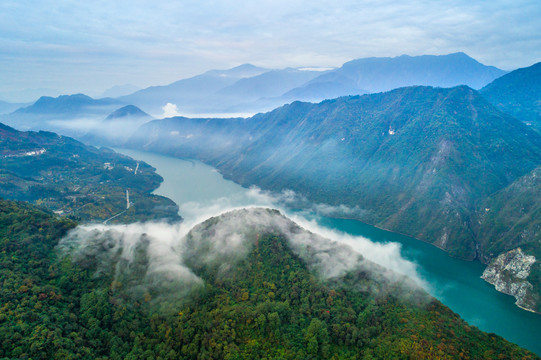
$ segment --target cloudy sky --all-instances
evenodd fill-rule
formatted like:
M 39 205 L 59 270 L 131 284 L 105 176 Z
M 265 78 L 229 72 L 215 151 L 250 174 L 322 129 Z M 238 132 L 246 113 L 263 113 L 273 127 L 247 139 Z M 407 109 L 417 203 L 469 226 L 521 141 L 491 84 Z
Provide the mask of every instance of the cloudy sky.
M 444 54 L 462 51 L 483 63 L 506 69 L 528 66 L 541 60 L 541 3 L 537 0 L 435 0 L 399 1 L 377 0 L 343 0 L 336 2 L 313 0 L 185 0 L 181 1 L 111 0 L 76 1 L 68 0 L 1 0 L 0 5 L 0 98 L 7 98 L 6 93 L 32 88 L 50 88 L 65 93 L 83 92 L 95 95 L 113 86 L 129 83 L 141 87 L 168 83 L 215 68 L 229 68 L 246 62 L 265 67 L 339 66 L 346 61 L 360 57 L 432 54 Z

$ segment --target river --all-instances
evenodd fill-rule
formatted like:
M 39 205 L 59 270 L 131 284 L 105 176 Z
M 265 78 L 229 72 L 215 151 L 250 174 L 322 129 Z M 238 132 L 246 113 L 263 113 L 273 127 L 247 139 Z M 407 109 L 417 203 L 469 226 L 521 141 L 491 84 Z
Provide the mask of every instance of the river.
M 431 245 L 409 237 L 382 230 L 355 220 L 339 219 L 310 214 L 304 214 L 309 220 L 316 221 L 319 226 L 352 235 L 365 237 L 377 243 L 395 242 L 401 244 L 401 256 L 417 264 L 417 271 L 428 285 L 428 291 L 469 323 L 485 331 L 494 333 L 541 355 L 541 315 L 522 310 L 514 305 L 514 298 L 496 291 L 494 287 L 480 278 L 484 268 L 481 263 L 464 261 L 450 257 L 443 251 Z M 164 180 L 155 193 L 170 198 L 178 204 L 180 209 L 179 214 L 188 221 L 194 222 L 216 214 L 223 209 L 251 205 L 272 206 L 272 201 L 253 190 L 247 189 L 231 181 L 225 179 L 213 168 L 195 160 L 184 160 L 147 152 L 123 149 L 114 149 L 138 160 L 142 160 L 155 167 Z

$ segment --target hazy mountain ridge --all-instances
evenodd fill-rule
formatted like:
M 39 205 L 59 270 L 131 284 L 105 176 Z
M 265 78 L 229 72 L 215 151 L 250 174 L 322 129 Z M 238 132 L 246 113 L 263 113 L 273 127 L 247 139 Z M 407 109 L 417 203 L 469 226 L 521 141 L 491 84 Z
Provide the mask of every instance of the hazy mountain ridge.
M 149 114 L 146 113 L 137 107 L 133 105 L 128 105 L 123 107 L 116 110 L 107 116 L 104 121 L 114 121 L 118 119 L 134 117 L 146 117 L 151 118 Z
M 240 104 L 258 100 L 264 98 L 273 98 L 278 97 L 293 88 L 302 85 L 322 73 L 318 71 L 308 71 L 289 68 L 278 70 L 271 70 L 259 75 L 238 80 L 237 82 L 218 91 L 215 95 L 220 97 L 231 98 Z M 242 105 L 237 105 L 238 110 L 242 109 Z
M 102 112 L 102 107 L 119 105 L 118 101 L 110 98 L 100 99 L 95 99 L 83 94 L 75 94 L 73 95 L 62 95 L 56 98 L 45 96 L 40 97 L 35 103 L 27 107 L 19 109 L 14 113 L 19 114 L 52 114 L 57 115 L 65 114 L 70 116 L 75 112 L 89 111 L 88 112 L 94 111 L 98 113 Z
M 295 102 L 265 114 L 260 114 L 241 122 L 243 127 L 232 126 L 235 136 L 228 138 L 225 129 L 232 120 L 224 119 L 206 120 L 176 120 L 156 121 L 140 129 L 128 144 L 132 146 L 177 156 L 194 156 L 215 166 L 227 177 L 247 186 L 254 184 L 266 189 L 277 191 L 290 188 L 316 202 L 334 205 L 344 204 L 361 209 L 354 217 L 368 223 L 430 242 L 461 258 L 470 259 L 479 258 L 485 262 L 506 250 L 509 245 L 497 247 L 497 252 L 486 250 L 491 240 L 484 238 L 477 225 L 480 204 L 492 194 L 505 188 L 541 164 L 541 136 L 519 121 L 496 109 L 475 91 L 465 86 L 448 89 L 424 87 L 404 88 L 385 93 L 335 99 L 316 104 Z M 190 144 L 179 138 L 174 139 L 166 133 L 194 133 L 193 126 L 200 127 L 202 136 L 192 139 L 198 142 L 198 148 L 189 150 Z M 221 131 L 213 138 L 213 130 L 202 125 L 213 121 L 221 125 Z M 186 121 L 193 127 L 188 131 L 183 127 Z
M 17 103 L 7 102 L 0 100 L 0 115 L 10 113 L 24 106 L 28 104 L 21 103 Z
M 481 64 L 463 53 L 457 53 L 446 55 L 403 56 L 392 58 L 368 58 L 352 60 L 338 69 L 322 72 L 288 68 L 271 70 L 255 68 L 261 72 L 236 78 L 235 68 L 227 71 L 211 71 L 188 79 L 180 80 L 169 85 L 144 89 L 119 99 L 134 104 L 153 113 L 159 113 L 162 107 L 168 102 L 176 104 L 183 113 L 226 113 L 267 111 L 294 100 L 317 101 L 343 96 L 385 91 L 405 86 L 422 85 L 448 87 L 465 84 L 478 89 L 506 72 L 499 69 Z
M 116 85 L 110 88 L 105 91 L 100 95 L 99 94 L 99 98 L 114 98 L 134 93 L 135 92 L 141 90 L 141 88 L 131 84 L 126 84 L 124 85 Z
M 514 116 L 518 119 L 530 125 L 536 130 L 541 131 L 541 63 L 537 63 L 532 66 L 515 70 L 495 80 L 480 90 L 482 94 L 498 108 Z
M 200 157 L 209 160 L 214 159 L 217 153 L 225 154 L 230 151 L 240 151 L 244 145 L 248 144 L 250 140 L 246 118 L 218 118 L 214 119 L 175 117 L 161 120 L 155 120 L 148 123 L 139 128 L 126 143 L 125 146 L 136 147 L 147 143 L 155 148 L 156 152 L 168 153 L 180 157 Z
M 0 116 L 0 121 L 6 124 L 21 130 L 43 130 L 59 132 L 65 135 L 72 136 L 82 136 L 99 120 L 106 116 L 119 107 L 125 104 L 117 100 L 108 98 L 102 99 L 95 99 L 83 94 L 76 94 L 74 95 L 63 95 L 55 98 L 44 96 L 31 105 L 19 109 L 14 112 Z
M 167 85 L 159 86 L 152 86 L 138 91 L 132 94 L 120 97 L 119 100 L 129 103 L 134 104 L 148 112 L 158 114 L 162 112 L 162 107 L 168 103 L 173 103 L 181 107 L 183 111 L 201 112 L 201 108 L 207 109 L 203 105 L 208 105 L 208 98 L 218 91 L 233 84 L 240 79 L 259 75 L 268 70 L 266 69 L 257 67 L 250 64 L 246 64 L 227 70 L 211 70 L 199 75 L 185 79 L 179 80 Z
M 488 353 L 514 358 L 535 359 L 535 355 L 493 334 L 488 334 L 468 325 L 442 304 L 416 289 L 394 288 L 392 283 L 373 280 L 369 272 L 361 268 L 328 280 L 315 275 L 291 247 L 291 239 L 282 233 L 275 233 L 247 220 L 244 228 L 235 220 L 262 218 L 292 227 L 297 226 L 275 212 L 260 209 L 244 210 L 210 219 L 193 229 L 188 235 L 219 246 L 238 243 L 235 239 L 242 237 L 243 256 L 235 263 L 218 249 L 203 248 L 193 253 L 203 261 L 213 255 L 210 267 L 194 267 L 191 276 L 198 275 L 200 282 L 188 297 L 174 287 L 167 293 L 157 284 L 184 281 L 178 273 L 147 276 L 152 270 L 152 248 L 157 240 L 142 233 L 134 245 L 126 239 L 117 243 L 116 229 L 92 232 L 88 243 L 70 248 L 66 244 L 77 246 L 77 234 L 85 233 L 73 223 L 26 205 L 0 200 L 0 236 L 7 241 L 0 242 L 0 278 L 3 282 L 0 298 L 6 309 L 0 323 L 1 357 L 64 358 L 151 358 L 174 359 L 181 357 L 250 358 L 266 356 L 296 359 L 404 356 L 418 358 L 441 356 L 479 359 Z M 168 311 L 157 311 L 155 299 Z M 131 286 L 137 287 L 138 293 L 127 292 Z M 374 292 L 378 288 L 387 288 L 385 292 Z M 18 326 L 11 326 L 17 318 Z
M 301 88 L 292 90 L 283 96 L 293 99 L 315 101 L 320 101 L 328 97 L 329 88 L 335 88 L 331 93 L 332 97 L 389 91 L 397 88 L 416 85 L 442 87 L 451 87 L 461 85 L 467 85 L 477 90 L 507 72 L 491 66 L 485 66 L 463 53 L 455 53 L 453 54 L 436 56 L 432 55 L 412 56 L 404 55 L 392 58 L 366 58 L 353 60 L 343 64 L 341 68 L 325 73 L 310 81 Z

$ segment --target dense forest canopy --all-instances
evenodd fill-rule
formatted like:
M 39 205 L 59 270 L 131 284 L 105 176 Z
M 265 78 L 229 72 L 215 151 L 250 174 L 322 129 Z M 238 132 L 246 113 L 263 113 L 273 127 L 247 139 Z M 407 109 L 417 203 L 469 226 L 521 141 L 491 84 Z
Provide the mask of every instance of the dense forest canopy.
M 235 359 L 248 358 L 321 359 L 396 358 L 485 359 L 508 358 L 535 359 L 534 355 L 493 334 L 488 334 L 468 325 L 446 307 L 417 288 L 404 286 L 383 278 L 375 283 L 372 272 L 359 266 L 338 277 L 324 278 L 315 275 L 307 258 L 280 230 L 268 231 L 257 226 L 236 229 L 235 235 L 243 236 L 244 256 L 208 258 L 215 236 L 230 238 L 233 234 L 221 234 L 217 230 L 231 227 L 232 214 L 211 219 L 193 229 L 184 240 L 188 243 L 196 240 L 201 242 L 180 259 L 201 281 L 189 294 L 164 297 L 160 307 L 153 300 L 157 288 L 136 292 L 126 291 L 130 281 L 141 281 L 149 271 L 148 240 L 142 237 L 128 267 L 120 248 L 112 252 L 105 235 L 96 236 L 87 256 L 77 257 L 58 250 L 59 241 L 77 224 L 27 204 L 0 200 L 0 280 L 2 284 L 0 295 L 0 358 L 62 359 Z M 279 213 L 263 210 L 270 217 L 282 217 Z M 292 222 L 289 226 L 301 234 Z

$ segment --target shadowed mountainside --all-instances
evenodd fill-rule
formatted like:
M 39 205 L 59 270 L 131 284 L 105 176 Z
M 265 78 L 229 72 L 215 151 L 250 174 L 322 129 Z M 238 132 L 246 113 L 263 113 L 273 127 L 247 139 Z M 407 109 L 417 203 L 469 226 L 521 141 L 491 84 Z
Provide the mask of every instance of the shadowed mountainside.
M 500 109 L 512 115 L 531 126 L 538 131 L 541 131 L 541 62 L 528 67 L 515 70 L 495 80 L 486 86 L 480 91 L 482 95 Z

